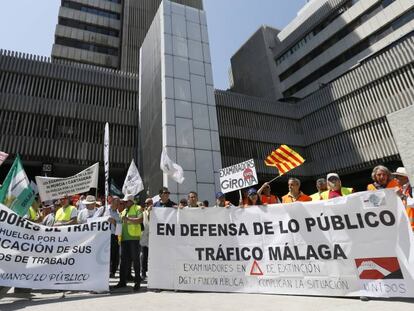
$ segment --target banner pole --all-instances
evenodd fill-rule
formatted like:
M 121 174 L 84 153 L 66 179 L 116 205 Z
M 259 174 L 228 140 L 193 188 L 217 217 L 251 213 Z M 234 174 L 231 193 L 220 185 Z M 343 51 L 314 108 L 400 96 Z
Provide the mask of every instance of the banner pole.
M 239 205 L 241 201 L 241 204 L 243 204 L 243 201 L 241 189 L 239 189 Z

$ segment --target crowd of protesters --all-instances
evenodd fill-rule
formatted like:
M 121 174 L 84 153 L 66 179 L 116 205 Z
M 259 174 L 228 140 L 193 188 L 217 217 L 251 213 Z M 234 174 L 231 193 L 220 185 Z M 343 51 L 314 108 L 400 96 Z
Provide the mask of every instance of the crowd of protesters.
M 108 207 L 93 195 L 66 197 L 54 202 L 41 203 L 37 199 L 28 212 L 27 219 L 48 226 L 61 226 L 87 222 L 91 219 L 98 217 L 107 217 L 111 225 L 111 236 L 110 277 L 114 278 L 119 268 L 119 281 L 115 288 L 121 288 L 127 286 L 128 281 L 134 281 L 134 290 L 139 290 L 141 282 L 147 277 L 148 265 L 149 235 L 149 225 L 152 209 L 157 208 L 205 208 L 209 206 L 209 201 L 200 201 L 196 192 L 190 191 L 186 198 L 182 198 L 178 204 L 171 200 L 168 188 L 164 187 L 159 190 L 159 199 L 154 203 L 152 198 L 147 198 L 143 207 L 136 203 L 133 196 L 128 196 L 121 198 L 114 196 L 108 198 Z M 311 195 L 304 194 L 301 190 L 301 181 L 297 178 L 288 178 L 288 193 L 280 198 L 271 193 L 270 183 L 264 183 L 258 190 L 251 188 L 245 192 L 238 205 L 234 205 L 225 199 L 225 194 L 221 192 L 216 193 L 216 201 L 213 207 L 221 208 L 246 208 L 257 205 L 266 205 L 282 203 L 303 202 L 325 200 L 348 195 L 354 192 L 354 188 L 343 186 L 340 177 L 337 173 L 329 173 L 325 179 L 321 178 L 316 181 L 317 192 Z M 413 230 L 414 230 L 414 207 L 410 206 L 409 201 L 412 196 L 412 189 L 405 168 L 401 167 L 393 173 L 385 166 L 379 165 L 372 170 L 372 183 L 367 185 L 367 190 L 376 190 L 388 188 L 394 189 L 404 204 Z M 135 273 L 133 277 L 131 265 Z

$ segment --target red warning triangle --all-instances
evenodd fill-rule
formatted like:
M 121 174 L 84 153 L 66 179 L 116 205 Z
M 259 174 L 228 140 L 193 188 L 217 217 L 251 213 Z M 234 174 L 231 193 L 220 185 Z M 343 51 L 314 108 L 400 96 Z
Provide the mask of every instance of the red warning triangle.
M 251 268 L 250 273 L 250 275 L 261 276 L 263 275 L 263 273 L 261 269 L 256 260 L 254 260 L 254 261 Z

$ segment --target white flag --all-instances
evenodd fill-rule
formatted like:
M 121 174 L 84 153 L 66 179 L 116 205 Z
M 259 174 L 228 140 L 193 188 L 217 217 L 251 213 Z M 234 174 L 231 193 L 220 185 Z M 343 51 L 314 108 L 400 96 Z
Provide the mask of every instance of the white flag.
M 139 173 L 137 168 L 134 162 L 134 160 L 132 160 L 126 177 L 123 186 L 122 191 L 125 196 L 133 195 L 135 196 L 136 195 L 144 189 L 142 180 Z
M 107 123 L 105 124 L 104 139 L 104 160 L 105 180 L 105 209 L 109 208 L 107 207 L 108 203 L 109 185 L 109 124 Z
M 182 167 L 172 161 L 168 156 L 165 148 L 164 148 L 161 155 L 160 167 L 163 172 L 165 173 L 178 183 L 182 184 L 185 178 L 184 177 L 183 171 Z
M 5 161 L 8 156 L 8 154 L 4 152 L 0 151 L 0 165 Z

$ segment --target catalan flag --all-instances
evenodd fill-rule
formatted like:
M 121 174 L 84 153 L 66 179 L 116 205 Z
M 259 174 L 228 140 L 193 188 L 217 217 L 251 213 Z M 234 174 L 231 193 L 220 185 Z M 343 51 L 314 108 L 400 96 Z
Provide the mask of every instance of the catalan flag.
M 286 145 L 282 145 L 272 152 L 265 160 L 265 164 L 268 166 L 272 166 L 277 167 L 281 175 L 282 175 L 291 170 L 299 166 L 304 163 L 305 159 L 301 158 L 303 157 Z

